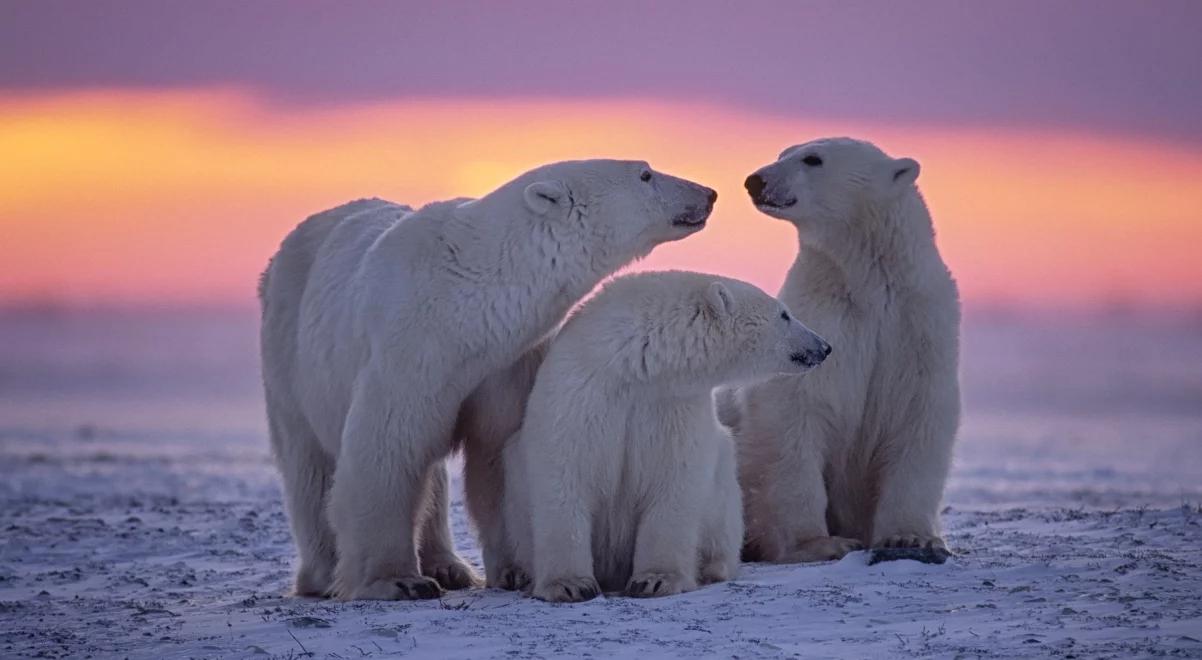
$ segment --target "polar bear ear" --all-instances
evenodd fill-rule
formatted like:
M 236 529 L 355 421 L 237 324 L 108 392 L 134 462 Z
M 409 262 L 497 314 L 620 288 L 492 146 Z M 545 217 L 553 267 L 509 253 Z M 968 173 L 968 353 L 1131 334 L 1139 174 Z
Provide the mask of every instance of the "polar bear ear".
M 561 181 L 536 181 L 526 187 L 523 194 L 525 202 L 529 209 L 538 215 L 546 215 L 567 198 L 567 190 Z
M 889 167 L 890 186 L 895 191 L 903 190 L 913 184 L 916 180 L 920 172 L 920 165 L 916 160 L 909 158 L 898 158 L 890 160 Z
M 712 312 L 718 316 L 724 316 L 732 314 L 734 310 L 734 303 L 732 295 L 726 286 L 720 282 L 715 281 L 708 286 L 706 293 L 706 303 Z

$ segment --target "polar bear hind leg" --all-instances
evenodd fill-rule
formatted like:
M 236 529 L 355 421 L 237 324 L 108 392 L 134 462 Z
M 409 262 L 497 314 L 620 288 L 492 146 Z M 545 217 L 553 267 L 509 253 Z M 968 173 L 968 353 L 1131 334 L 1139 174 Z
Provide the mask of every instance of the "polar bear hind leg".
M 269 430 L 276 462 L 283 478 L 287 510 L 299 556 L 299 562 L 293 592 L 296 596 L 325 597 L 330 595 L 336 558 L 335 537 L 326 517 L 327 496 L 333 475 L 333 460 L 325 453 L 307 422 L 287 406 L 269 395 L 268 400 Z

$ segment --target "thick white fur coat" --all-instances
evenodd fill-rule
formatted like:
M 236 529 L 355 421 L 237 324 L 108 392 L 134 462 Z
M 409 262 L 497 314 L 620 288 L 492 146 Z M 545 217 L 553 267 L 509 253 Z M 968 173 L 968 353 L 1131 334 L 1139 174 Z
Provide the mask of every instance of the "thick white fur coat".
M 584 601 L 600 592 L 622 590 L 633 596 L 660 596 L 694 589 L 698 584 L 728 579 L 736 573 L 743 530 L 733 448 L 728 433 L 716 421 L 711 390 L 722 383 L 743 382 L 781 373 L 799 373 L 822 361 L 830 347 L 789 315 L 781 303 L 749 284 L 711 275 L 667 271 L 627 276 L 613 281 L 572 316 L 552 342 L 534 383 L 522 429 L 507 450 L 506 518 L 517 566 L 533 579 L 533 595 L 551 601 Z
M 801 246 L 779 298 L 836 348 L 828 363 L 806 379 L 781 378 L 722 395 L 724 417 L 736 430 L 746 515 L 748 558 L 783 562 L 831 559 L 861 545 L 946 548 L 941 536 L 939 509 L 959 420 L 958 345 L 960 312 L 956 286 L 936 247 L 930 214 L 914 184 L 919 165 L 911 159 L 892 159 L 868 143 L 836 138 L 792 147 L 746 182 L 758 209 L 796 225 Z
M 487 435 L 520 419 L 520 408 L 494 423 L 474 417 L 504 412 L 464 404 L 487 377 L 507 370 L 559 323 L 568 309 L 604 277 L 663 242 L 687 236 L 702 226 L 715 196 L 706 188 L 650 170 L 644 162 L 578 161 L 538 167 L 480 199 L 438 202 L 416 210 L 379 200 L 356 201 L 309 218 L 286 238 L 261 282 L 263 372 L 272 444 L 283 478 L 286 500 L 300 559 L 295 591 L 351 599 L 428 598 L 475 582 L 471 570 L 455 555 L 448 526 L 445 457 L 465 435 Z M 499 519 L 499 511 L 472 512 Z

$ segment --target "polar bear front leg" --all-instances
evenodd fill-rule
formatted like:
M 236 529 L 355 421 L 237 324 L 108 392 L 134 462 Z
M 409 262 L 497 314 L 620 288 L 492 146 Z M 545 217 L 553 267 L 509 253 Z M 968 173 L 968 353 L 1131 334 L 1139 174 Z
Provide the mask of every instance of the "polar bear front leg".
M 426 484 L 429 468 L 447 455 L 456 406 L 441 405 L 428 393 L 417 393 L 421 400 L 403 401 L 404 393 L 390 392 L 379 384 L 385 379 L 366 372 L 356 384 L 346 423 L 330 496 L 330 522 L 335 531 L 338 550 L 334 584 L 334 595 L 341 600 L 371 599 L 388 600 L 437 598 L 443 591 L 435 580 L 421 574 L 414 536 L 426 498 Z
M 334 461 L 323 449 L 308 423 L 269 391 L 266 399 L 273 452 L 283 479 L 286 508 L 300 560 L 291 594 L 306 597 L 327 597 L 330 592 L 336 560 L 335 536 L 327 521 L 327 496 L 334 472 Z
M 624 591 L 625 595 L 635 597 L 656 597 L 672 595 L 694 590 L 697 586 L 699 548 L 700 516 L 690 510 L 697 508 L 695 503 L 682 502 L 675 498 L 664 498 L 646 510 L 639 524 L 632 566 L 632 574 Z
M 423 509 L 424 519 L 421 529 L 421 538 L 419 554 L 422 574 L 435 579 L 443 589 L 456 590 L 478 585 L 479 581 L 472 568 L 455 553 L 449 521 L 449 493 L 447 469 L 445 460 L 439 460 L 428 469 L 426 480 L 426 503 Z
M 939 512 L 951 458 L 954 430 L 943 429 L 941 433 L 929 434 L 912 439 L 903 447 L 894 447 L 889 453 L 891 460 L 880 468 L 879 496 L 872 527 L 872 547 L 913 548 L 929 548 L 940 553 L 951 555 L 941 535 Z
M 676 457 L 678 470 L 668 469 L 658 476 L 659 492 L 648 502 L 639 520 L 636 534 L 631 576 L 624 591 L 625 595 L 635 597 L 655 597 L 672 595 L 696 589 L 699 570 L 699 558 L 703 549 L 700 544 L 707 492 L 711 492 L 712 482 L 704 478 L 715 473 L 711 470 L 699 469 L 695 462 L 686 458 Z
M 580 602 L 590 600 L 602 594 L 594 574 L 593 567 L 591 517 L 580 497 L 565 493 L 565 497 L 551 506 L 536 506 L 532 519 L 534 576 L 532 594 L 537 598 L 551 602 Z M 538 497 L 538 493 L 532 492 L 531 499 Z
M 592 498 L 586 498 L 585 493 L 590 491 L 589 485 L 580 483 L 581 476 L 575 469 L 569 472 L 558 468 L 567 463 L 551 462 L 542 470 L 532 470 L 531 457 L 547 451 L 547 447 L 533 441 L 514 459 L 524 461 L 523 473 L 529 478 L 527 497 L 519 497 L 513 504 L 526 503 L 532 540 L 530 557 L 533 576 L 532 596 L 551 602 L 582 602 L 600 596 L 601 589 L 595 577 L 592 547 L 592 516 L 589 508 Z

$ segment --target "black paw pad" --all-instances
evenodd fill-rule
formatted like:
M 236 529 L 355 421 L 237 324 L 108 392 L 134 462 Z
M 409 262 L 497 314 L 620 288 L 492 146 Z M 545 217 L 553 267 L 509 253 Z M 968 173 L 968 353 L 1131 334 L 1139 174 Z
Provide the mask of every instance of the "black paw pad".
M 951 555 L 950 551 L 942 547 L 923 547 L 919 548 L 907 547 L 886 547 L 874 549 L 871 554 L 868 564 L 873 565 L 881 562 L 903 560 L 908 559 L 930 564 L 944 564 Z

